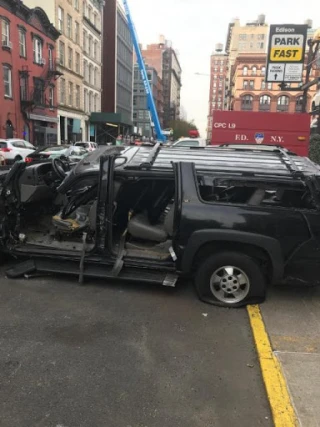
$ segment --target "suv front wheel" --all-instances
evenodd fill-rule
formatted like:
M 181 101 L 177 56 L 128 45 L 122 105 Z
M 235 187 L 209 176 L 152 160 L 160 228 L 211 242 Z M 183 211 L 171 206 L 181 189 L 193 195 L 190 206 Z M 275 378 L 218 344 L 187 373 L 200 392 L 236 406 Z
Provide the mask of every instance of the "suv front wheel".
M 224 252 L 211 255 L 201 264 L 196 273 L 195 278 L 195 285 L 200 299 L 205 302 L 224 307 L 240 307 L 249 304 L 254 304 L 262 302 L 265 298 L 266 288 L 266 283 L 265 278 L 258 264 L 254 259 L 247 255 L 235 252 Z

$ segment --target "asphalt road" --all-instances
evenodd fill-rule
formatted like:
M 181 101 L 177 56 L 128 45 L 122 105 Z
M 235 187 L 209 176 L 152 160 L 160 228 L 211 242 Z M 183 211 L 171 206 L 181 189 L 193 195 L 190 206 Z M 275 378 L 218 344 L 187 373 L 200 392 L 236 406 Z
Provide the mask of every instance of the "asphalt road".
M 29 280 L 12 280 L 4 278 L 3 268 L 0 272 L 0 427 L 7 427 L 237 427 L 272 426 L 271 416 L 254 348 L 246 311 L 221 309 L 206 305 L 197 300 L 192 287 L 180 285 L 177 289 L 171 289 L 125 284 L 88 284 L 80 287 L 75 280 L 40 278 Z

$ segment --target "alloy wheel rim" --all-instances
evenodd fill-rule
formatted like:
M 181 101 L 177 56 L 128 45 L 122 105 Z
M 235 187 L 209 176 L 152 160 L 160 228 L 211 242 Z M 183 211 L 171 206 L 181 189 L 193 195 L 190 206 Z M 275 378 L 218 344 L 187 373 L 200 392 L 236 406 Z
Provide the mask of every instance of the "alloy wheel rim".
M 240 302 L 244 300 L 248 294 L 250 289 L 250 281 L 247 275 L 244 271 L 237 267 L 228 265 L 230 266 L 219 267 L 212 275 L 210 279 L 210 287 L 211 291 L 215 298 L 221 302 L 226 303 L 232 305 Z

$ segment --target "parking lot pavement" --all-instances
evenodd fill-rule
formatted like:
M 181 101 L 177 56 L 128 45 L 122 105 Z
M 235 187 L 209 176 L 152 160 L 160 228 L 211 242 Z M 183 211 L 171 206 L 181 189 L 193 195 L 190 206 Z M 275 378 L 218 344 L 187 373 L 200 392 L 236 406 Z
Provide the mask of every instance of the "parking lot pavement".
M 46 278 L 27 280 L 7 280 L 0 269 L 0 401 L 1 427 L 107 427 L 223 427 L 238 426 L 255 427 L 272 425 L 271 415 L 254 347 L 246 311 L 215 308 L 198 301 L 191 286 L 183 286 L 173 289 L 124 284 L 89 284 L 81 287 L 73 280 Z
M 320 427 L 320 408 L 319 404 L 320 398 L 319 371 L 320 361 L 320 287 L 310 288 L 284 286 L 271 288 L 266 303 L 261 305 L 261 312 L 276 356 L 280 362 L 285 376 L 298 419 L 302 427 Z

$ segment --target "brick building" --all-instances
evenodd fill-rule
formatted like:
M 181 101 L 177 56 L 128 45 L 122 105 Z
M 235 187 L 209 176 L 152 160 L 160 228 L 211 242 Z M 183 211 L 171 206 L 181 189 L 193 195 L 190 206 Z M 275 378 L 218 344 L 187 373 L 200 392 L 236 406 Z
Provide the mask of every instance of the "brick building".
M 209 105 L 208 119 L 207 134 L 207 139 L 211 139 L 212 131 L 212 119 L 214 110 L 223 110 L 225 101 L 226 93 L 228 89 L 227 82 L 228 62 L 228 58 L 227 54 L 223 52 L 223 48 L 222 44 L 217 44 L 215 52 L 211 55 L 210 76 L 210 82 Z
M 147 48 L 142 50 L 142 54 L 145 61 L 148 65 L 155 68 L 162 81 L 163 89 L 163 125 L 165 128 L 169 127 L 171 121 L 176 120 L 180 118 L 181 90 L 182 85 L 181 80 L 181 76 L 182 72 L 179 60 L 176 52 L 172 47 L 169 41 L 165 40 L 164 36 L 161 36 L 158 44 L 149 44 Z
M 232 81 L 231 100 L 231 109 L 238 111 L 254 111 L 287 112 L 293 113 L 301 111 L 302 101 L 302 92 L 294 91 L 290 91 L 290 87 L 297 87 L 297 84 L 286 85 L 288 89 L 284 91 L 279 89 L 279 84 L 275 83 L 265 83 L 266 61 L 266 54 L 239 54 L 233 67 L 231 77 Z M 312 98 L 316 92 L 317 86 L 313 86 L 309 89 L 307 111 L 309 111 Z M 320 75 L 319 71 L 313 68 L 310 78 L 311 80 Z
M 2 101 L 0 113 L 0 138 L 7 138 L 16 137 L 26 139 L 37 145 L 49 144 L 57 141 L 57 98 L 56 81 L 60 74 L 56 69 L 56 41 L 59 37 L 59 33 L 50 22 L 45 12 L 40 8 L 30 9 L 23 4 L 21 0 L 0 0 L 0 24 L 1 28 L 0 65 L 0 97 Z

